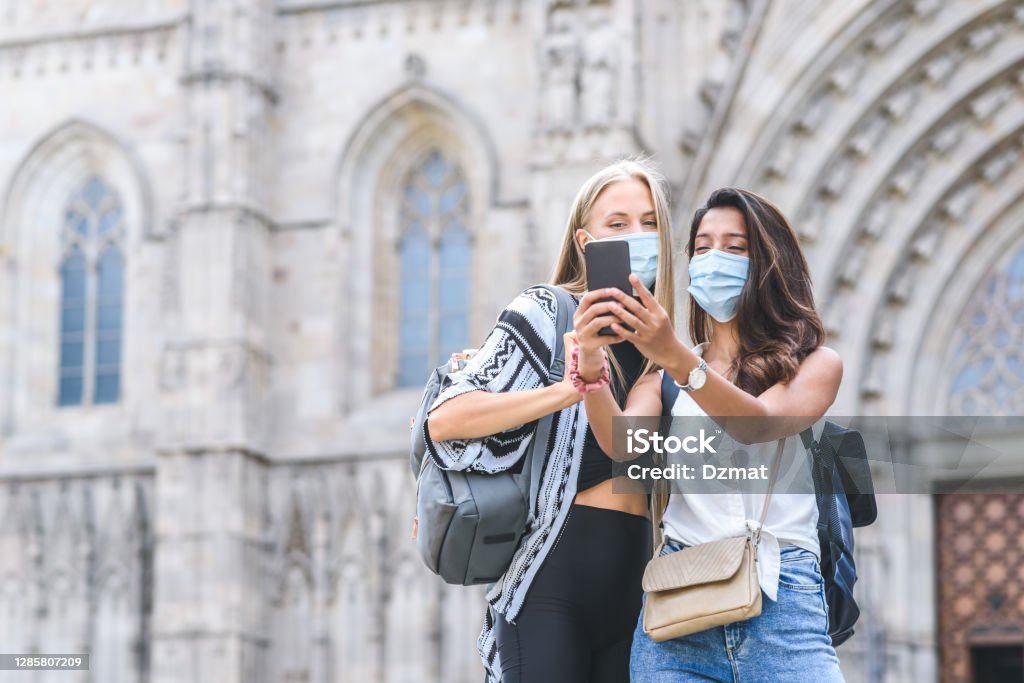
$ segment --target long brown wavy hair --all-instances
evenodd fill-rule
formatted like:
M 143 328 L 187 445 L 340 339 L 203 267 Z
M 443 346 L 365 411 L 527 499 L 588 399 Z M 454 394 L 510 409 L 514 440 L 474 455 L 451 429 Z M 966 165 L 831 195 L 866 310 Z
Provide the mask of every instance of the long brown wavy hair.
M 778 382 L 787 383 L 794 378 L 801 361 L 825 342 L 826 332 L 815 307 L 809 270 L 796 236 L 784 214 L 767 199 L 747 190 L 728 187 L 714 191 L 703 206 L 696 210 L 692 221 L 687 248 L 688 257 L 693 258 L 697 232 L 705 213 L 714 208 L 733 207 L 743 215 L 748 237 L 749 273 L 738 303 L 736 320 L 740 351 L 730 368 L 729 378 L 739 387 L 755 397 Z M 708 315 L 691 296 L 689 323 L 691 334 L 696 344 L 710 340 L 711 325 Z

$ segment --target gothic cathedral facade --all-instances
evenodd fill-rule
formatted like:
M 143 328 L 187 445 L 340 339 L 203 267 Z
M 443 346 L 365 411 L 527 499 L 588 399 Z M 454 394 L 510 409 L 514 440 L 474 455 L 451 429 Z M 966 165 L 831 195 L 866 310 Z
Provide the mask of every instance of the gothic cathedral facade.
M 653 154 L 672 183 L 675 235 L 684 240 L 691 213 L 714 187 L 737 184 L 767 195 L 788 213 L 804 245 L 829 335 L 846 366 L 835 415 L 1024 414 L 1024 7 L 1015 0 L 124 0 L 0 0 L 0 652 L 91 653 L 91 673 L 40 673 L 39 681 L 284 683 L 475 683 L 483 676 L 474 648 L 483 615 L 482 590 L 446 587 L 424 570 L 409 539 L 414 492 L 407 461 L 409 419 L 429 367 L 450 352 L 480 342 L 500 309 L 524 287 L 549 277 L 575 189 L 603 161 L 643 152 Z M 899 496 L 883 499 L 878 524 L 858 534 L 863 622 L 839 655 L 850 682 L 969 681 L 975 653 L 994 643 L 1024 644 L 1023 496 L 993 494 L 961 497 Z

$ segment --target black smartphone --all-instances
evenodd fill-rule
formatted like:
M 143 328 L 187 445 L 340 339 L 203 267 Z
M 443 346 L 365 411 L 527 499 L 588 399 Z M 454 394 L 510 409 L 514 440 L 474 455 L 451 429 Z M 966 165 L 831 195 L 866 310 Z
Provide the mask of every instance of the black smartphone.
M 632 296 L 633 288 L 629 281 L 629 276 L 631 272 L 629 246 L 626 241 L 592 241 L 586 244 L 585 255 L 587 274 L 587 285 L 589 291 L 605 288 L 616 287 L 628 295 Z M 616 336 L 611 327 L 604 327 L 598 333 L 603 336 Z M 623 327 L 632 332 L 632 328 L 623 323 Z M 601 301 L 611 300 L 607 298 Z

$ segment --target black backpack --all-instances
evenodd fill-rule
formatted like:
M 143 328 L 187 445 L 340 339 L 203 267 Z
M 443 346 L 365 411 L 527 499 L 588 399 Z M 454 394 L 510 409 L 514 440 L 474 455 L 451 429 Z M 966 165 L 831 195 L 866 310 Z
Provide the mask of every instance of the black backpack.
M 857 576 L 854 552 L 853 528 L 872 524 L 877 519 L 877 509 L 864 441 L 860 432 L 826 421 L 820 439 L 815 440 L 810 428 L 801 433 L 801 440 L 812 456 L 812 476 L 819 515 L 817 526 L 821 555 L 821 571 L 825 581 L 825 596 L 829 611 L 829 634 L 835 647 L 852 637 L 860 611 L 852 593 Z
M 819 515 L 817 527 L 821 555 L 820 566 L 824 581 L 829 623 L 829 633 L 833 646 L 840 645 L 852 636 L 860 611 L 853 595 L 857 574 L 854 553 L 853 528 L 870 525 L 876 520 L 877 510 L 870 470 L 863 438 L 857 431 L 826 421 L 819 440 L 815 440 L 811 427 L 800 434 L 803 445 L 812 455 L 812 476 Z M 662 410 L 664 418 L 669 418 L 680 389 L 667 372 L 663 372 L 662 387 Z

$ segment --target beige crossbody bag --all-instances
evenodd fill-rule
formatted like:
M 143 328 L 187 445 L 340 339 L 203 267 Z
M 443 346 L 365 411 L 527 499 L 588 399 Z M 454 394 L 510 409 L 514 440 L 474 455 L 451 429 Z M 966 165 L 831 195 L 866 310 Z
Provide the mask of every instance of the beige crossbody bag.
M 766 516 L 786 439 L 779 439 L 763 507 L 756 532 L 691 546 L 665 556 L 659 556 L 665 541 L 657 538 L 664 508 L 658 501 L 659 496 L 652 496 L 655 508 L 652 512 L 656 545 L 653 558 L 647 565 L 642 582 L 646 597 L 643 619 L 644 631 L 652 639 L 659 642 L 698 632 L 712 627 L 749 619 L 761 614 L 762 598 L 757 572 L 757 546 Z

